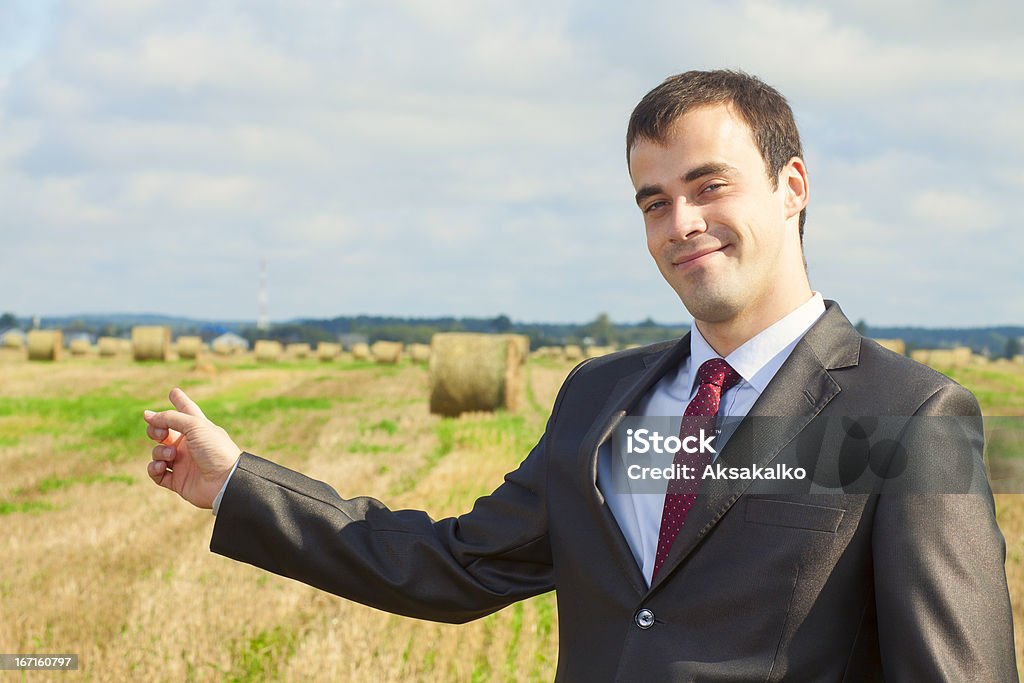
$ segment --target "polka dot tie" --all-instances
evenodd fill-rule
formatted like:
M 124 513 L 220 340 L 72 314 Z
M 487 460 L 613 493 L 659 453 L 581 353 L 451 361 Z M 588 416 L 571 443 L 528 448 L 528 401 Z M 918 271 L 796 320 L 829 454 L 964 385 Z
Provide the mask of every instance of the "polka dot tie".
M 688 513 L 695 503 L 703 470 L 710 461 L 711 453 L 689 453 L 681 449 L 675 454 L 673 465 L 689 467 L 690 479 L 670 479 L 664 504 L 652 578 L 652 582 L 665 562 L 674 541 L 685 522 Z M 681 441 L 689 436 L 694 436 L 698 445 L 701 428 L 707 435 L 714 431 L 722 393 L 732 387 L 742 378 L 723 358 L 713 358 L 703 363 L 697 371 L 698 390 L 686 408 L 678 436 Z

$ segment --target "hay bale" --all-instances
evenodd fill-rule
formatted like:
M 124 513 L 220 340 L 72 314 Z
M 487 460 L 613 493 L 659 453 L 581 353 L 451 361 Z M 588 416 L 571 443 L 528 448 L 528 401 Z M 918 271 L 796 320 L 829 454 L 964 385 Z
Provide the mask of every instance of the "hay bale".
M 981 355 L 976 354 L 972 354 L 971 360 L 972 364 L 979 365 L 986 365 L 991 361 L 988 357 Z
M 119 348 L 120 352 L 126 355 L 133 353 L 133 347 L 132 340 L 128 338 L 123 338 L 119 340 Z
M 131 339 L 133 351 L 133 357 L 135 361 L 157 360 L 164 361 L 168 360 L 171 348 L 171 332 L 168 326 L 137 326 L 132 328 L 132 335 Z
M 352 346 L 351 352 L 354 360 L 369 360 L 371 356 L 370 346 L 366 343 L 357 343 Z
M 530 341 L 528 336 L 516 334 L 506 334 L 502 336 L 506 336 L 516 347 L 520 360 L 520 364 L 525 364 L 529 358 L 530 352 Z
M 317 348 L 317 356 L 320 361 L 328 362 L 336 359 L 340 354 L 342 349 L 340 344 L 328 342 L 319 342 Z
M 376 341 L 369 349 L 375 362 L 379 364 L 394 364 L 398 363 L 404 346 L 401 342 L 387 341 Z
M 874 339 L 874 341 L 883 347 L 902 355 L 906 355 L 906 346 L 904 340 L 896 338 L 892 339 Z
M 255 343 L 254 352 L 256 361 L 261 362 L 271 362 L 278 361 L 283 351 L 283 347 L 281 342 L 273 340 L 257 340 Z
M 912 351 L 910 355 L 911 359 L 917 362 L 924 364 L 928 364 L 929 360 L 930 352 L 931 351 L 922 349 Z
M 521 347 L 507 335 L 497 335 L 466 333 L 438 333 L 432 338 L 430 366 L 430 413 L 452 416 L 471 411 L 491 411 L 501 408 L 514 411 L 518 406 L 521 383 Z
M 176 347 L 179 358 L 192 360 L 196 359 L 199 354 L 202 344 L 202 339 L 198 336 L 182 336 L 178 338 Z
M 73 356 L 82 357 L 89 355 L 92 351 L 92 346 L 88 338 L 75 338 L 69 342 L 69 350 Z
M 587 347 L 585 351 L 584 357 L 591 358 L 607 355 L 615 351 L 615 346 L 598 346 L 596 345 Z
M 217 339 L 212 342 L 212 349 L 215 354 L 222 356 L 228 356 L 237 353 L 240 349 L 235 345 L 226 340 Z
M 286 351 L 288 355 L 294 358 L 304 359 L 310 357 L 312 354 L 312 349 L 309 343 L 291 343 L 286 346 Z
M 98 346 L 99 356 L 107 358 L 117 356 L 122 350 L 122 340 L 114 337 L 100 337 L 98 340 Z
M 4 348 L 19 350 L 24 349 L 24 339 L 21 334 L 7 333 L 3 338 L 3 344 Z
M 408 352 L 410 359 L 415 363 L 428 363 L 430 358 L 431 350 L 430 345 L 419 343 L 414 343 L 409 345 Z
M 972 356 L 972 352 L 969 347 L 960 346 L 952 348 L 953 363 L 955 367 L 962 367 L 970 364 Z
M 542 346 L 530 352 L 530 356 L 534 358 L 560 358 L 562 354 L 562 350 L 560 347 L 552 346 Z
M 28 332 L 27 340 L 29 360 L 42 361 L 59 361 L 63 347 L 63 335 L 61 330 L 32 330 Z
M 954 351 L 947 349 L 940 349 L 936 350 L 930 350 L 928 354 L 928 364 L 934 368 L 950 368 L 955 366 L 955 356 Z
M 582 356 L 582 350 L 580 346 L 576 345 L 566 345 L 563 350 L 563 355 L 566 360 L 575 361 L 581 360 Z

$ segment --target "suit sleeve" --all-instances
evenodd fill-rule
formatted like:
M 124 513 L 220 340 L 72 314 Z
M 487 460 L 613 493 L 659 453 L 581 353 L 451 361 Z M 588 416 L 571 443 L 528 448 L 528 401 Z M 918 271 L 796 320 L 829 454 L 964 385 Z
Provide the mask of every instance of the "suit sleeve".
M 936 392 L 925 402 L 910 421 L 901 443 L 908 454 L 907 472 L 897 490 L 883 490 L 878 497 L 872 543 L 880 648 L 886 681 L 1017 681 L 1012 616 L 1004 565 L 1005 543 L 995 519 L 994 503 L 982 461 L 983 428 L 977 401 L 965 388 L 951 383 Z
M 545 434 L 517 469 L 509 474 L 494 492 L 477 500 L 469 514 L 435 521 L 418 510 L 393 510 L 369 496 L 345 499 L 327 485 L 248 453 L 242 455 L 218 511 L 210 550 L 379 609 L 422 619 L 460 623 L 489 614 L 513 602 L 554 589 L 546 503 L 548 436 L 573 373 L 559 393 Z

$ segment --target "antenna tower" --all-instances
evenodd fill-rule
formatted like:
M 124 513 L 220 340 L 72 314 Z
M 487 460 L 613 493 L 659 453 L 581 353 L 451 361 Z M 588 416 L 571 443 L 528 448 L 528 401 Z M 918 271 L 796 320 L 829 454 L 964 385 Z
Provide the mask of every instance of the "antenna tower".
M 260 284 L 258 301 L 259 307 L 259 316 L 257 322 L 257 329 L 264 331 L 269 330 L 268 296 L 267 264 L 265 259 L 261 259 Z

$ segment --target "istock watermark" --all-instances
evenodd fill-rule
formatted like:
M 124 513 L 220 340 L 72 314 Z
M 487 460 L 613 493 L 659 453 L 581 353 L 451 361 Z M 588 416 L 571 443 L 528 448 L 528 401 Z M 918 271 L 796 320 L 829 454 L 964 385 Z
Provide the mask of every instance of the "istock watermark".
M 726 418 L 713 422 L 709 418 L 651 417 L 624 417 L 616 427 L 600 456 L 610 462 L 612 492 L 664 494 L 670 480 L 698 481 L 700 491 L 727 482 L 729 488 L 757 493 L 796 494 L 957 494 L 1024 493 L 1024 417 L 935 416 L 873 416 L 821 415 L 814 417 L 770 417 Z

